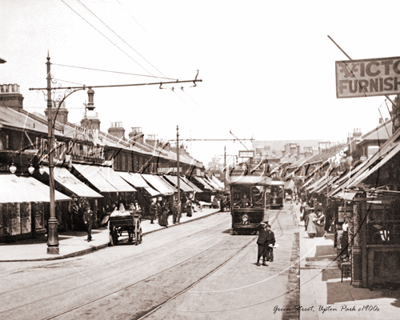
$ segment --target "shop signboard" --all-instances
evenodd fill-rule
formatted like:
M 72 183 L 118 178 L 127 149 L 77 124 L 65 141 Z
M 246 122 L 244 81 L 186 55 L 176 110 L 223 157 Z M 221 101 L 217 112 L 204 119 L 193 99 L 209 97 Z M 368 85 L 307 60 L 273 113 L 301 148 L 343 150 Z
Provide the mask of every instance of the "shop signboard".
M 370 96 L 397 95 L 400 91 L 400 57 L 391 57 L 389 58 L 378 58 L 357 60 L 335 61 L 336 85 L 337 98 L 369 97 Z
M 159 173 L 163 173 L 164 174 L 174 172 L 176 173 L 177 171 L 177 167 L 162 168 L 158 167 L 160 168 L 157 168 L 157 172 Z M 180 169 L 179 172 L 182 172 L 182 167 L 178 168 Z
M 254 150 L 247 150 L 245 151 L 239 151 L 239 157 L 242 158 L 254 158 L 255 154 Z

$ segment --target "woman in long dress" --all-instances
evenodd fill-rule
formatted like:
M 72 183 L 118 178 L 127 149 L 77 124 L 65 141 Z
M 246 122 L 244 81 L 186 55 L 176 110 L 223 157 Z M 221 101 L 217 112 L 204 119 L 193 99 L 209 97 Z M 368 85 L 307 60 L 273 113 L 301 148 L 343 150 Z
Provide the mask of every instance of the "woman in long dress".
M 190 198 L 189 198 L 186 203 L 187 209 L 187 217 L 192 217 L 192 202 Z
M 325 226 L 326 220 L 325 216 L 322 211 L 318 211 L 317 214 L 317 223 L 316 221 L 317 227 L 317 237 L 323 237 L 325 234 Z
M 314 221 L 317 220 L 317 217 L 315 213 L 314 212 L 310 212 L 307 217 L 307 232 L 310 238 L 314 238 L 317 232 L 317 230 L 316 225 Z
M 160 226 L 163 226 L 168 227 L 168 217 L 169 213 L 168 202 L 167 204 L 165 200 L 162 204 L 162 213 L 160 218 L 159 221 Z

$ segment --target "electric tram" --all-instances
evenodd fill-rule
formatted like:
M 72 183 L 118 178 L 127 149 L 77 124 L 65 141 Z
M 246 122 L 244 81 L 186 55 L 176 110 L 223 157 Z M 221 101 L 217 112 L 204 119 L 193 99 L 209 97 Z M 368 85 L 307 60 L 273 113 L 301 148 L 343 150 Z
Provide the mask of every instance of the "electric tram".
M 256 169 L 250 170 L 246 164 L 241 167 L 232 169 L 227 180 L 230 186 L 231 205 L 232 226 L 233 234 L 255 234 L 259 226 L 262 221 L 268 221 L 268 210 L 270 206 L 271 182 L 271 178 L 266 175 L 264 169 Z

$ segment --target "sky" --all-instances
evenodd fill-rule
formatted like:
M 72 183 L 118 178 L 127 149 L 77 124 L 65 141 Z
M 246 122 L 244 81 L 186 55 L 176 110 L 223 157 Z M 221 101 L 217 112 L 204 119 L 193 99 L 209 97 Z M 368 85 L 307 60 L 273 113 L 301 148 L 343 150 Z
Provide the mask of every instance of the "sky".
M 8 62 L 0 66 L 0 84 L 18 83 L 24 98 L 24 107 L 27 111 L 43 113 L 46 106 L 44 94 L 28 89 L 46 87 L 46 58 L 49 52 L 55 86 L 108 85 L 172 81 L 165 79 L 194 80 L 198 69 L 202 82 L 191 88 L 194 83 L 164 86 L 164 91 L 155 85 L 118 88 L 95 88 L 94 100 L 103 131 L 107 132 L 111 122 L 122 121 L 127 137 L 131 127 L 142 127 L 144 134 L 157 134 L 161 140 L 175 139 L 178 125 L 180 139 L 229 139 L 285 140 L 317 139 L 327 141 L 343 141 L 356 127 L 365 133 L 379 125 L 380 110 L 384 118 L 389 117 L 384 96 L 363 98 L 336 99 L 335 61 L 348 59 L 327 36 L 331 37 L 353 59 L 398 57 L 398 1 L 369 2 L 365 1 L 185 1 L 71 0 L 0 0 L 0 57 Z M 215 156 L 223 157 L 225 145 L 229 161 L 245 147 L 236 141 L 188 142 L 184 143 L 194 157 L 206 165 Z M 66 99 L 70 122 L 77 123 L 82 119 L 87 93 L 79 90 Z M 251 141 L 244 140 L 243 144 L 250 149 Z

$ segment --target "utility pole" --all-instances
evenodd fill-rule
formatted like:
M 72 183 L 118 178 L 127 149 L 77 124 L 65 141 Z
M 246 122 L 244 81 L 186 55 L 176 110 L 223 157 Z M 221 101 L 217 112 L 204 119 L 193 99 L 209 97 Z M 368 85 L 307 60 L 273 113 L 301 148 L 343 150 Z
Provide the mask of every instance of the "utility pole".
M 47 254 L 59 254 L 58 229 L 58 223 L 55 212 L 55 192 L 54 173 L 53 152 L 52 154 L 54 137 L 53 122 L 52 104 L 51 93 L 52 89 L 51 84 L 51 67 L 50 58 L 48 54 L 46 66 L 47 64 L 47 100 L 48 122 L 48 153 L 49 175 L 50 199 L 50 217 L 48 221 L 47 249 Z
M 181 213 L 181 206 L 180 189 L 180 172 L 179 155 L 179 128 L 177 124 L 177 127 L 177 147 L 177 152 L 176 150 L 177 156 L 177 177 L 178 195 L 178 217 Z

